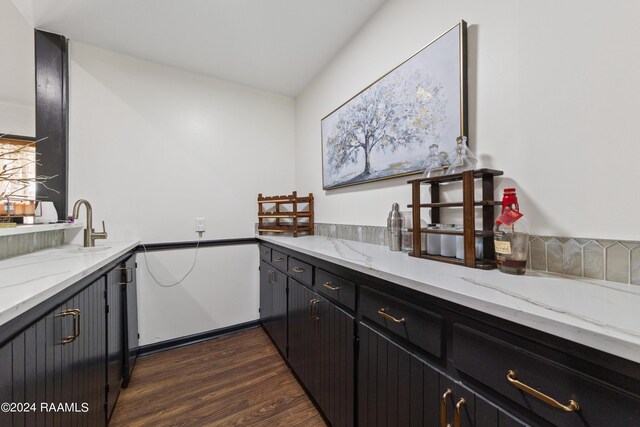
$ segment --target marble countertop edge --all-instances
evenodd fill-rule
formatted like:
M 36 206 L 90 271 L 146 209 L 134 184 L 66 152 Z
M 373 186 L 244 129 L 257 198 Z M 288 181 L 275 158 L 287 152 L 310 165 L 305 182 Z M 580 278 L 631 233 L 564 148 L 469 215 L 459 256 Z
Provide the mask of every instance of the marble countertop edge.
M 0 269 L 11 269 L 11 278 L 0 278 L 0 326 L 50 298 L 72 285 L 97 271 L 138 246 L 139 241 L 121 242 L 107 242 L 103 245 L 108 247 L 103 252 L 83 253 L 78 245 L 64 245 L 5 260 L 0 261 Z M 16 277 L 28 285 L 9 283 Z M 45 259 L 52 262 L 42 263 Z M 71 257 L 67 251 L 73 251 Z M 55 261 L 62 258 L 60 262 Z
M 602 300 L 615 304 L 626 303 L 630 308 L 640 301 L 640 293 L 635 289 L 604 281 L 589 281 L 545 274 L 530 273 L 524 276 L 512 276 L 501 273 L 496 270 L 484 271 L 427 260 L 411 258 L 405 253 L 391 252 L 383 246 L 317 236 L 289 237 L 257 235 L 258 240 L 278 245 L 382 279 L 416 291 L 449 301 L 510 321 L 640 363 L 640 325 L 633 321 L 632 313 L 625 313 L 618 324 L 614 318 L 610 323 L 601 307 L 588 308 L 587 301 L 600 304 Z M 575 298 L 585 301 L 582 308 Z M 572 297 L 577 290 L 583 294 Z

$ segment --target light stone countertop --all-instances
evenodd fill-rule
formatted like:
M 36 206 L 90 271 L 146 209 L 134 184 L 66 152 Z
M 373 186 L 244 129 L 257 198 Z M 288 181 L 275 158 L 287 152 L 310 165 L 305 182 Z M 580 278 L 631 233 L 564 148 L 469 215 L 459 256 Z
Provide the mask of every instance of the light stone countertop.
M 63 222 L 64 223 L 42 224 L 35 224 L 19 225 L 14 228 L 0 228 L 0 237 L 23 234 L 42 232 L 48 231 L 61 230 L 68 230 L 82 228 L 84 225 L 80 222 L 69 223 Z
M 569 340 L 636 362 L 640 362 L 640 286 L 578 278 L 573 278 L 529 271 L 523 276 L 508 275 L 495 270 L 486 271 L 409 257 L 406 253 L 390 251 L 384 246 L 318 236 L 289 237 L 285 236 L 256 236 L 259 240 L 271 243 L 321 259 L 437 297 Z
M 78 245 L 64 245 L 0 261 L 0 326 L 37 305 L 113 261 L 127 252 L 137 247 L 139 241 L 121 242 L 112 242 L 107 240 L 92 248 L 84 248 Z

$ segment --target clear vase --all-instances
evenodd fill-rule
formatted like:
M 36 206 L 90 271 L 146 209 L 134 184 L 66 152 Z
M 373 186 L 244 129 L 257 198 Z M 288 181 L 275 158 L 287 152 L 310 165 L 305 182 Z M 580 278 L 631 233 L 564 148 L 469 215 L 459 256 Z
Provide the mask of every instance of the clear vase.
M 467 147 L 467 139 L 465 136 L 457 137 L 456 143 L 457 142 L 455 149 L 449 154 L 450 165 L 446 171 L 446 175 L 457 174 L 469 170 L 474 170 L 478 162 L 476 157 L 472 151 Z

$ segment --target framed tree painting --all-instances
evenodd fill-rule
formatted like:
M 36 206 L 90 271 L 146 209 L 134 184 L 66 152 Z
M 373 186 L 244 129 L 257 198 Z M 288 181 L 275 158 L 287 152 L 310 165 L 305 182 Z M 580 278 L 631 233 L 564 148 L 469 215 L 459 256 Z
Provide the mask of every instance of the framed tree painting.
M 465 135 L 467 124 L 466 103 L 466 23 L 462 21 L 367 87 L 321 120 L 323 171 L 323 186 L 325 190 L 423 172 L 430 145 L 438 144 L 439 150 L 448 153 L 454 149 L 457 137 Z

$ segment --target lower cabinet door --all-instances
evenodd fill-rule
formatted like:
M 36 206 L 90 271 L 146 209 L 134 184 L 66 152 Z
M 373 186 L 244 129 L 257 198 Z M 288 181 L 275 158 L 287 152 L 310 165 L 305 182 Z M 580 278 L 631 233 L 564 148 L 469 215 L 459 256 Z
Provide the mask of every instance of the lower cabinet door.
M 122 328 L 124 348 L 123 361 L 123 387 L 127 387 L 129 383 L 137 357 L 139 350 L 139 338 L 137 292 L 137 277 L 136 272 L 137 266 L 135 254 L 126 260 L 121 269 L 124 284 L 122 290 Z
M 0 426 L 33 426 L 37 425 L 98 427 L 106 425 L 105 400 L 105 377 L 106 355 L 104 276 L 46 315 L 0 348 L 0 400 L 11 404 L 22 405 L 22 409 L 0 413 Z
M 529 426 L 526 422 L 519 420 L 514 416 L 499 408 L 470 389 L 444 375 L 440 375 L 440 388 L 439 393 L 441 401 L 440 423 L 443 427 L 449 425 L 452 427 L 518 427 Z
M 289 280 L 289 363 L 333 427 L 352 426 L 354 422 L 354 373 L 355 355 L 353 346 L 355 323 L 354 318 L 311 290 L 292 279 Z
M 333 427 L 352 426 L 354 422 L 355 355 L 354 350 L 354 336 L 355 322 L 354 318 L 323 297 L 318 296 L 315 305 L 315 320 L 318 331 L 317 337 L 318 341 L 314 342 L 318 379 L 317 393 L 316 400 L 325 415 Z
M 291 366 L 308 391 L 315 396 L 318 390 L 315 379 L 319 377 L 317 360 L 318 356 L 316 350 L 319 339 L 319 330 L 317 322 L 313 318 L 312 306 L 318 295 L 291 278 L 289 284 L 289 348 L 288 359 Z
M 419 426 L 432 427 L 439 426 L 439 409 L 440 405 L 439 390 L 439 373 L 414 356 L 362 323 L 359 323 L 358 404 L 358 425 L 364 427 L 393 426 L 403 427 L 408 426 Z
M 287 276 L 269 264 L 261 261 L 260 272 L 260 319 L 264 327 L 284 357 L 287 357 Z
M 110 418 L 123 382 L 124 374 L 124 353 L 123 326 L 122 322 L 123 318 L 123 290 L 122 269 L 119 267 L 107 272 L 106 285 L 107 302 L 109 309 L 107 317 L 107 381 L 108 385 L 107 400 L 107 419 Z
M 272 276 L 275 270 L 275 268 L 262 261 L 260 264 L 260 320 L 266 328 L 266 323 L 271 320 L 272 314 L 272 297 L 271 286 Z
M 62 373 L 64 395 L 63 403 L 74 403 L 79 407 L 74 411 L 64 414 L 70 416 L 71 422 L 66 422 L 61 425 L 90 426 L 104 426 L 106 422 L 106 398 L 105 394 L 106 374 L 105 370 L 106 362 L 106 322 L 105 277 L 103 276 L 86 288 L 67 303 L 67 309 L 72 308 L 78 310 L 78 319 L 71 319 L 67 316 L 62 318 L 66 328 L 71 327 L 71 332 L 65 336 L 74 334 L 76 338 L 70 343 L 61 345 L 64 354 L 64 358 L 70 362 L 65 364 L 66 368 Z M 78 320 L 78 328 L 74 330 L 73 320 Z M 86 403 L 86 412 L 80 406 Z

